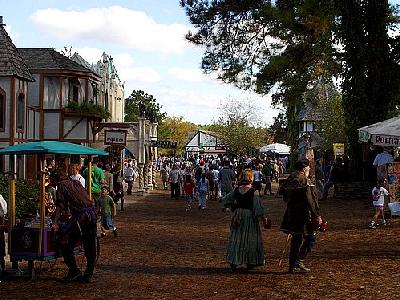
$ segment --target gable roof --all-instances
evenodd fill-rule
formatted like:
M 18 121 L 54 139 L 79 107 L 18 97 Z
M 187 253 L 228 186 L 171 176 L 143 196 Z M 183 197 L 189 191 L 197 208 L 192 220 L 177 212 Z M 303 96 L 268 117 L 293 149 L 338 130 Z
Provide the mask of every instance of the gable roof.
M 321 114 L 317 112 L 318 111 L 314 108 L 312 103 L 308 101 L 306 101 L 303 107 L 299 112 L 296 119 L 298 122 L 305 121 L 320 121 L 322 118 Z
M 89 73 L 93 73 L 93 71 L 70 59 L 52 48 L 18 48 L 18 51 L 21 55 L 24 60 L 31 71 L 36 70 L 54 70 L 63 71 L 63 70 L 80 72 Z
M 34 81 L 33 77 L 23 59 L 20 55 L 8 34 L 4 28 L 4 24 L 2 22 L 2 18 L 0 18 L 0 76 L 8 77 L 13 76 L 30 81 Z

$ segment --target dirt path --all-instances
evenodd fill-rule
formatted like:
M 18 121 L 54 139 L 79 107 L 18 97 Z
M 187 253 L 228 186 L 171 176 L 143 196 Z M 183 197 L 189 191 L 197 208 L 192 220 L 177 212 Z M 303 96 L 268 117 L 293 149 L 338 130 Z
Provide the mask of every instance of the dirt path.
M 263 231 L 267 265 L 250 273 L 231 274 L 224 260 L 225 249 L 229 230 L 230 215 L 221 212 L 219 202 L 211 201 L 205 211 L 194 209 L 186 213 L 184 200 L 171 200 L 166 191 L 154 191 L 144 196 L 130 196 L 127 200 L 129 206 L 115 218 L 120 234 L 115 238 L 108 236 L 102 240 L 102 253 L 92 284 L 64 283 L 59 280 L 66 270 L 61 258 L 52 269 L 43 263 L 44 270 L 38 280 L 33 282 L 25 278 L 16 278 L 0 283 L 0 299 L 189 299 L 364 299 L 398 299 L 400 288 L 400 219 L 394 219 L 388 227 L 372 230 L 366 229 L 366 224 L 373 212 L 368 199 L 364 201 L 340 200 L 331 199 L 321 204 L 323 214 L 329 222 L 329 231 L 319 235 L 317 245 L 307 262 L 312 269 L 312 273 L 291 275 L 286 273 L 287 267 L 286 255 L 282 266 L 278 266 L 285 243 L 285 235 L 277 230 L 285 207 L 280 198 L 264 197 L 263 204 L 273 223 L 272 229 Z

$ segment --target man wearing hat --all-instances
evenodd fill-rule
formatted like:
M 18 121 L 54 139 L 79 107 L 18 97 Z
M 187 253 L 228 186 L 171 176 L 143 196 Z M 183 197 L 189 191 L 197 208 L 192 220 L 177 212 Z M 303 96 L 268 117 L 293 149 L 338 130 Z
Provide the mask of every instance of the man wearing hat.
M 286 197 L 284 198 L 287 202 L 287 206 L 281 226 L 282 231 L 290 235 L 291 239 L 289 257 L 289 273 L 306 272 L 311 271 L 304 264 L 304 260 L 314 245 L 316 240 L 316 230 L 322 221 L 319 212 L 319 206 L 315 186 L 310 184 L 309 175 L 310 168 L 308 159 L 303 159 L 296 162 L 294 166 L 295 170 L 288 178 L 284 186 Z

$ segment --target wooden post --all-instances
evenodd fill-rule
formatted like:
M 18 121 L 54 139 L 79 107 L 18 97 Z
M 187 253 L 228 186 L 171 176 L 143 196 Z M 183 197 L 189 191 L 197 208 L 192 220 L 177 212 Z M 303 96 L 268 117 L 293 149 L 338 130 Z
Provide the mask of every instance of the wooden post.
M 39 239 L 38 256 L 41 257 L 43 256 L 43 240 L 45 221 L 45 162 L 44 155 L 40 153 L 40 224 Z
M 88 182 L 87 187 L 88 185 L 88 195 L 91 202 L 95 201 L 92 198 L 92 158 L 93 157 L 89 156 L 88 169 L 88 177 L 87 175 Z
M 9 172 L 9 202 L 10 206 L 9 211 L 9 220 L 8 247 L 8 251 L 10 255 L 12 251 L 13 250 L 11 250 L 12 238 L 12 230 L 16 223 L 15 194 L 15 155 L 10 155 L 9 158 L 10 171 Z

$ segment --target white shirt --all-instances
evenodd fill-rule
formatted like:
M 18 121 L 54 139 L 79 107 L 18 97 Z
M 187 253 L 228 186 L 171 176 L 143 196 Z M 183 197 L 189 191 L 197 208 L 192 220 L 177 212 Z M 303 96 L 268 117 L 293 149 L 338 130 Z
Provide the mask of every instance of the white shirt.
M 384 196 L 388 196 L 389 194 L 387 190 L 383 187 L 377 188 L 378 187 L 374 187 L 372 191 L 372 195 L 374 200 L 373 203 L 374 206 L 383 206 L 384 204 Z
M 374 160 L 373 165 L 376 166 L 381 166 L 387 163 L 391 163 L 394 161 L 393 156 L 386 151 L 385 151 L 382 153 L 377 154 Z
M 70 177 L 71 179 L 79 181 L 84 188 L 85 188 L 85 180 L 83 176 L 79 174 L 75 175 L 71 175 Z
M 0 194 L 0 216 L 2 217 L 4 217 L 7 213 L 7 203 L 4 199 L 2 195 Z M 2 216 L 1 215 L 2 213 L 4 215 Z

